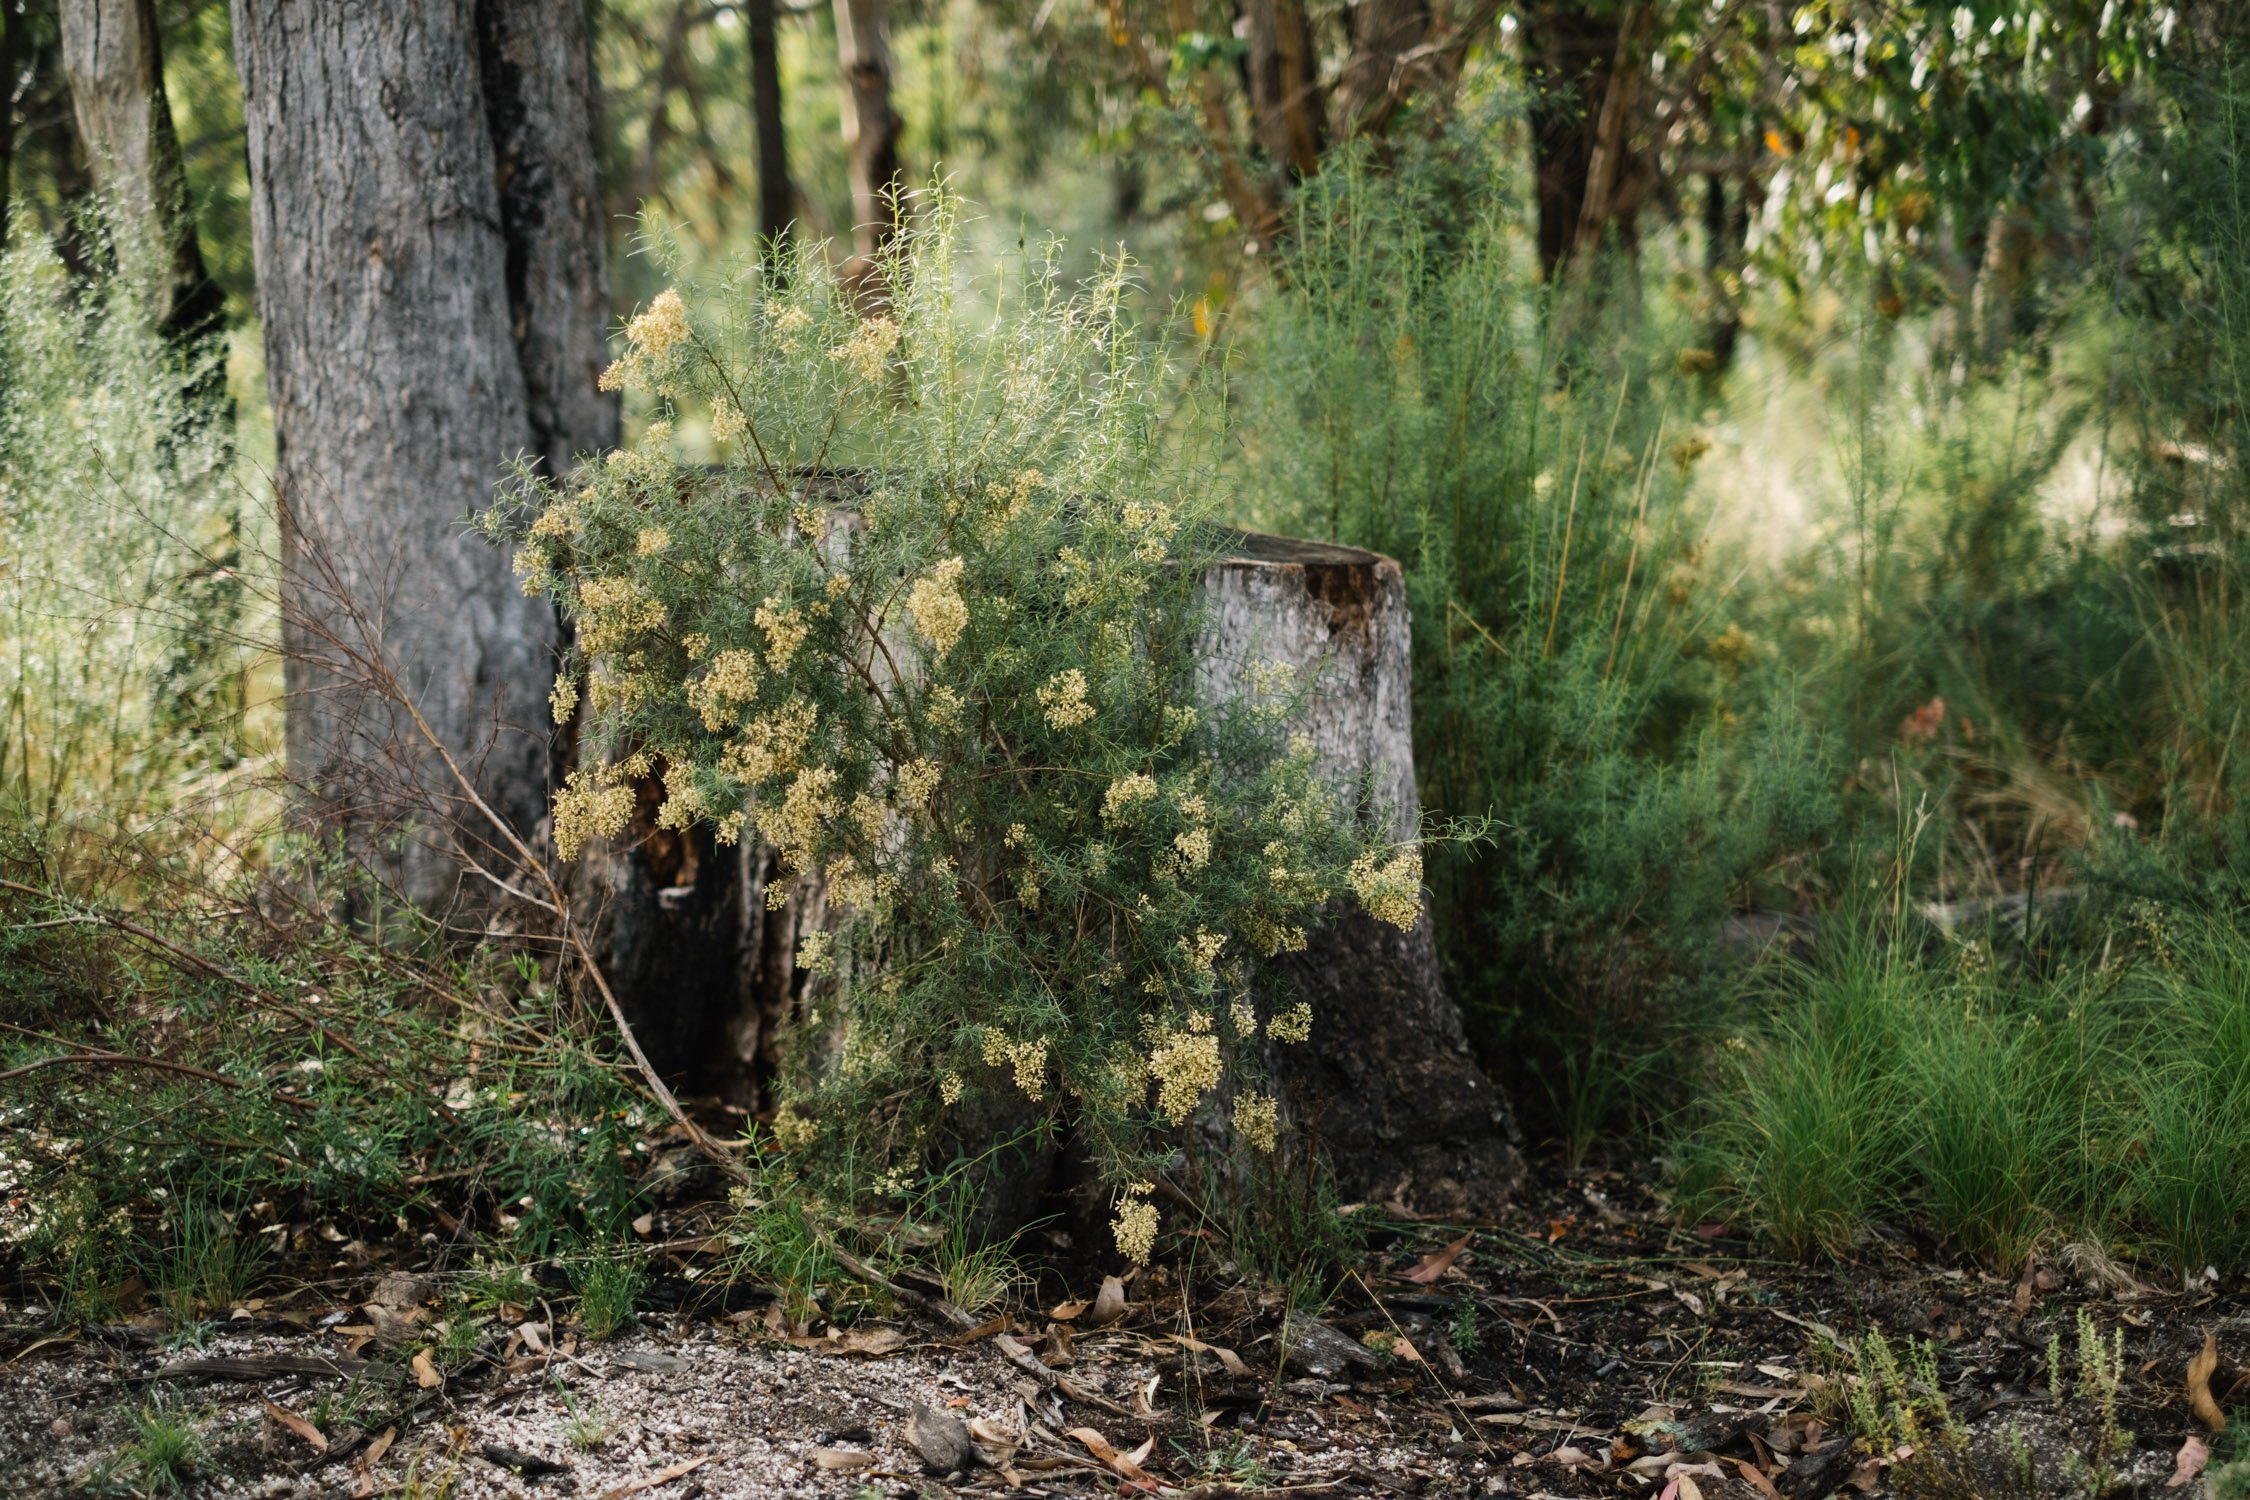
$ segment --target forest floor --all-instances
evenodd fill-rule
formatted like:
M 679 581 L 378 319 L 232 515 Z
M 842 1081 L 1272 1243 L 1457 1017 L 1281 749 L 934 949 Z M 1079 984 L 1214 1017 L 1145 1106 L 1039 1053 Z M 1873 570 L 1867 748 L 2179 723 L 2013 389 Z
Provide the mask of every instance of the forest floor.
M 678 1243 L 633 1328 L 602 1342 L 580 1339 L 544 1294 L 488 1309 L 474 1340 L 442 1336 L 445 1281 L 365 1248 L 189 1339 L 154 1317 L 60 1334 L 0 1307 L 0 1492 L 22 1496 L 156 1489 L 149 1412 L 162 1412 L 185 1493 L 253 1496 L 902 1496 L 1113 1493 L 1646 1496 L 1667 1500 L 1881 1494 L 1946 1497 L 2188 1493 L 2217 1439 L 2191 1411 L 2191 1384 L 2222 1405 L 2250 1380 L 2250 1296 L 2238 1285 L 2156 1288 L 2082 1247 L 2060 1247 L 2006 1278 L 1956 1266 L 1902 1233 L 1842 1266 L 1765 1259 L 1715 1226 L 1680 1227 L 1633 1173 L 1548 1171 L 1496 1225 L 1448 1226 L 1383 1215 L 1364 1261 L 1318 1320 L 1289 1319 L 1279 1297 L 1248 1282 L 1172 1267 L 1035 1299 L 962 1332 L 911 1312 L 793 1337 L 771 1300 L 739 1294 L 695 1307 L 697 1245 Z M 1860 1378 L 1877 1332 L 1907 1370 L 1905 1398 Z M 1945 1414 L 1912 1371 L 1919 1340 L 1931 1340 Z M 2197 1381 L 2189 1367 L 2214 1335 L 2220 1362 Z

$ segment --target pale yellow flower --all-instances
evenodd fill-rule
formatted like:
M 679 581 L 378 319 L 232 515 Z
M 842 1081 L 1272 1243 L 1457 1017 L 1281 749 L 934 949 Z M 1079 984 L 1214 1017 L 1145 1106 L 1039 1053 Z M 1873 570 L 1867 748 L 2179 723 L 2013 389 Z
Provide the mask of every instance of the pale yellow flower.
M 769 596 L 760 605 L 754 615 L 756 624 L 765 632 L 768 644 L 766 659 L 768 669 L 777 674 L 786 673 L 795 654 L 809 634 L 810 627 L 805 623 L 803 613 L 794 607 L 784 606 L 778 598 Z
M 1184 1124 L 1203 1095 L 1218 1084 L 1223 1072 L 1219 1040 L 1215 1033 L 1171 1032 L 1149 1054 L 1148 1070 L 1158 1089 L 1157 1110 L 1173 1125 Z
M 1278 1103 L 1270 1094 L 1244 1093 L 1237 1096 L 1232 1113 L 1235 1130 L 1253 1147 L 1263 1153 L 1270 1153 L 1276 1148 L 1278 1137 Z
M 1056 674 L 1035 693 L 1051 728 L 1060 731 L 1085 723 L 1095 716 L 1095 708 L 1087 698 L 1088 686 L 1083 669 L 1072 668 Z
M 1137 772 L 1114 780 L 1105 793 L 1103 807 L 1103 820 L 1113 823 L 1121 821 L 1133 807 L 1157 797 L 1158 787 L 1152 776 Z
M 1136 1194 L 1120 1202 L 1113 1218 L 1113 1234 L 1119 1251 L 1138 1265 L 1147 1265 L 1159 1230 L 1159 1215 L 1155 1207 L 1139 1194 L 1150 1190 L 1146 1184 L 1137 1186 Z
M 1389 862 L 1378 865 L 1375 854 L 1362 855 L 1352 866 L 1348 877 L 1361 906 L 1371 916 L 1407 932 L 1417 924 L 1421 913 L 1422 858 L 1418 848 L 1400 850 Z
M 965 631 L 969 618 L 968 608 L 958 589 L 958 582 L 965 566 L 963 559 L 957 556 L 939 563 L 928 576 L 918 580 L 909 592 L 907 607 L 920 633 L 931 644 L 935 656 L 943 658 Z
M 1301 1000 L 1289 1009 L 1270 1018 L 1266 1028 L 1268 1036 L 1276 1041 L 1290 1044 L 1301 1043 L 1309 1039 L 1313 1018 L 1309 1003 Z

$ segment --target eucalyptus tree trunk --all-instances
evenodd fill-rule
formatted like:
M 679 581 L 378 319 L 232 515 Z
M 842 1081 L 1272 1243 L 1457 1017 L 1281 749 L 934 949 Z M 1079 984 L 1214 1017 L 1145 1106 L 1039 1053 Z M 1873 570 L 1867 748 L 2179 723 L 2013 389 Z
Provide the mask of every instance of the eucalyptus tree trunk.
M 747 24 L 752 114 L 754 124 L 759 204 L 759 234 L 776 248 L 794 219 L 794 189 L 789 172 L 778 48 L 776 0 L 747 0 Z M 781 265 L 785 258 L 776 253 L 773 264 Z
M 862 282 L 896 234 L 894 197 L 902 178 L 899 142 L 905 125 L 892 100 L 892 62 L 887 33 L 888 0 L 833 0 L 843 85 L 843 134 L 848 145 L 854 252 L 847 283 Z
M 580 6 L 524 0 L 438 0 L 407 7 L 380 0 L 233 0 L 250 164 L 255 255 L 282 504 L 287 764 L 314 824 L 344 830 L 351 846 L 402 895 L 439 909 L 464 892 L 464 864 L 487 840 L 410 722 L 365 665 L 378 655 L 493 810 L 524 831 L 545 818 L 554 757 L 546 702 L 562 634 L 551 606 L 521 594 L 506 554 L 463 526 L 492 496 L 503 465 L 519 454 L 553 465 L 614 439 L 615 406 L 588 389 L 598 369 L 607 290 L 587 131 L 585 37 Z
M 187 195 L 183 159 L 164 84 L 160 37 L 154 0 L 63 0 L 59 10 L 63 58 L 76 122 L 96 183 L 126 220 L 144 232 L 156 260 L 152 297 L 157 325 L 167 339 L 186 349 L 201 345 L 220 333 L 225 297 L 207 273 Z M 223 381 L 212 397 L 223 399 Z

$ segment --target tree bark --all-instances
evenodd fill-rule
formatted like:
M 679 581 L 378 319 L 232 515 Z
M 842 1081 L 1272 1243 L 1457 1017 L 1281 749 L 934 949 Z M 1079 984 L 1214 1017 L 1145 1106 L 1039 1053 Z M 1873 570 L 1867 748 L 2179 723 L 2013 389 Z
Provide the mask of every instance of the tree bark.
M 144 227 L 158 262 L 153 308 L 160 331 L 175 345 L 193 349 L 218 334 L 223 322 L 224 295 L 208 275 L 187 196 L 183 159 L 164 84 L 160 37 L 153 0 L 65 0 L 60 9 L 63 56 L 77 127 L 98 185 L 130 223 Z
M 1247 34 L 1246 72 L 1254 132 L 1264 154 L 1273 163 L 1300 179 L 1316 174 L 1324 142 L 1324 98 L 1318 75 L 1318 61 L 1309 20 L 1301 0 L 1247 0 L 1243 17 Z
M 575 22 L 524 0 L 485 6 L 461 0 L 398 8 L 381 0 L 233 0 L 251 174 L 254 246 L 282 504 L 287 763 L 315 822 L 340 829 L 379 876 L 416 903 L 440 908 L 462 889 L 464 821 L 449 817 L 449 789 L 401 712 L 347 655 L 378 652 L 495 811 L 527 830 L 545 817 L 551 764 L 546 702 L 560 633 L 552 608 L 517 589 L 507 556 L 462 525 L 491 496 L 504 460 L 527 452 L 540 460 L 598 442 L 607 421 L 572 385 L 591 377 L 597 342 L 554 325 L 593 312 L 601 259 L 537 242 L 586 232 L 581 170 L 592 143 L 562 138 L 586 113 L 568 104 L 567 47 L 523 40 L 540 25 L 569 34 Z M 488 101 L 482 44 L 489 36 L 506 52 L 490 64 L 514 89 Z M 559 265 L 573 285 L 531 291 L 529 280 Z M 504 206 L 500 177 L 526 182 Z M 511 298 L 511 263 L 522 266 L 523 292 Z
M 1357 0 L 1345 11 L 1351 43 L 1334 92 L 1334 133 L 1341 139 L 1364 133 L 1380 133 L 1404 95 L 1406 82 L 1401 69 L 1408 55 L 1429 37 L 1432 19 L 1428 0 Z
M 759 231 L 762 239 L 775 250 L 772 262 L 778 266 L 786 261 L 779 248 L 794 218 L 794 189 L 789 173 L 778 49 L 776 0 L 747 0 L 747 23 L 752 113 L 754 123 L 759 203 Z
M 849 170 L 853 219 L 853 258 L 846 276 L 847 285 L 864 283 L 895 236 L 895 197 L 903 181 L 899 145 L 905 124 L 892 102 L 892 63 L 887 34 L 887 0 L 833 0 L 844 92 L 843 135 L 850 149 Z
M 1524 12 L 1524 58 L 1532 89 L 1527 114 L 1531 131 L 1538 215 L 1537 242 L 1542 271 L 1551 280 L 1590 234 L 1595 240 L 1612 221 L 1608 191 L 1594 192 L 1596 171 L 1606 165 L 1613 183 L 1616 172 L 1614 152 L 1603 162 L 1604 125 L 1611 126 L 1610 141 L 1617 141 L 1626 125 L 1618 66 L 1623 28 L 1615 7 L 1583 0 L 1549 0 Z
M 530 449 L 543 458 L 547 474 L 560 477 L 583 455 L 605 453 L 619 442 L 621 402 L 597 386 L 608 358 L 606 333 L 611 316 L 603 203 L 596 179 L 592 129 L 593 80 L 584 8 L 575 0 L 479 0 L 476 5 L 485 114 L 493 146 L 504 241 L 508 305 L 534 436 Z

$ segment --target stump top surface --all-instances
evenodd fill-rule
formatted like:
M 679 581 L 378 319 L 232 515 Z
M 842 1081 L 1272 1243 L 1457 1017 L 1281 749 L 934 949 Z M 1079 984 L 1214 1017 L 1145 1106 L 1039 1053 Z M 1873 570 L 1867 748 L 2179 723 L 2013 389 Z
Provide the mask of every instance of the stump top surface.
M 1232 528 L 1227 528 L 1220 534 L 1224 547 L 1223 562 L 1295 565 L 1309 567 L 1364 566 L 1388 561 L 1382 555 L 1365 549 L 1337 544 Z

